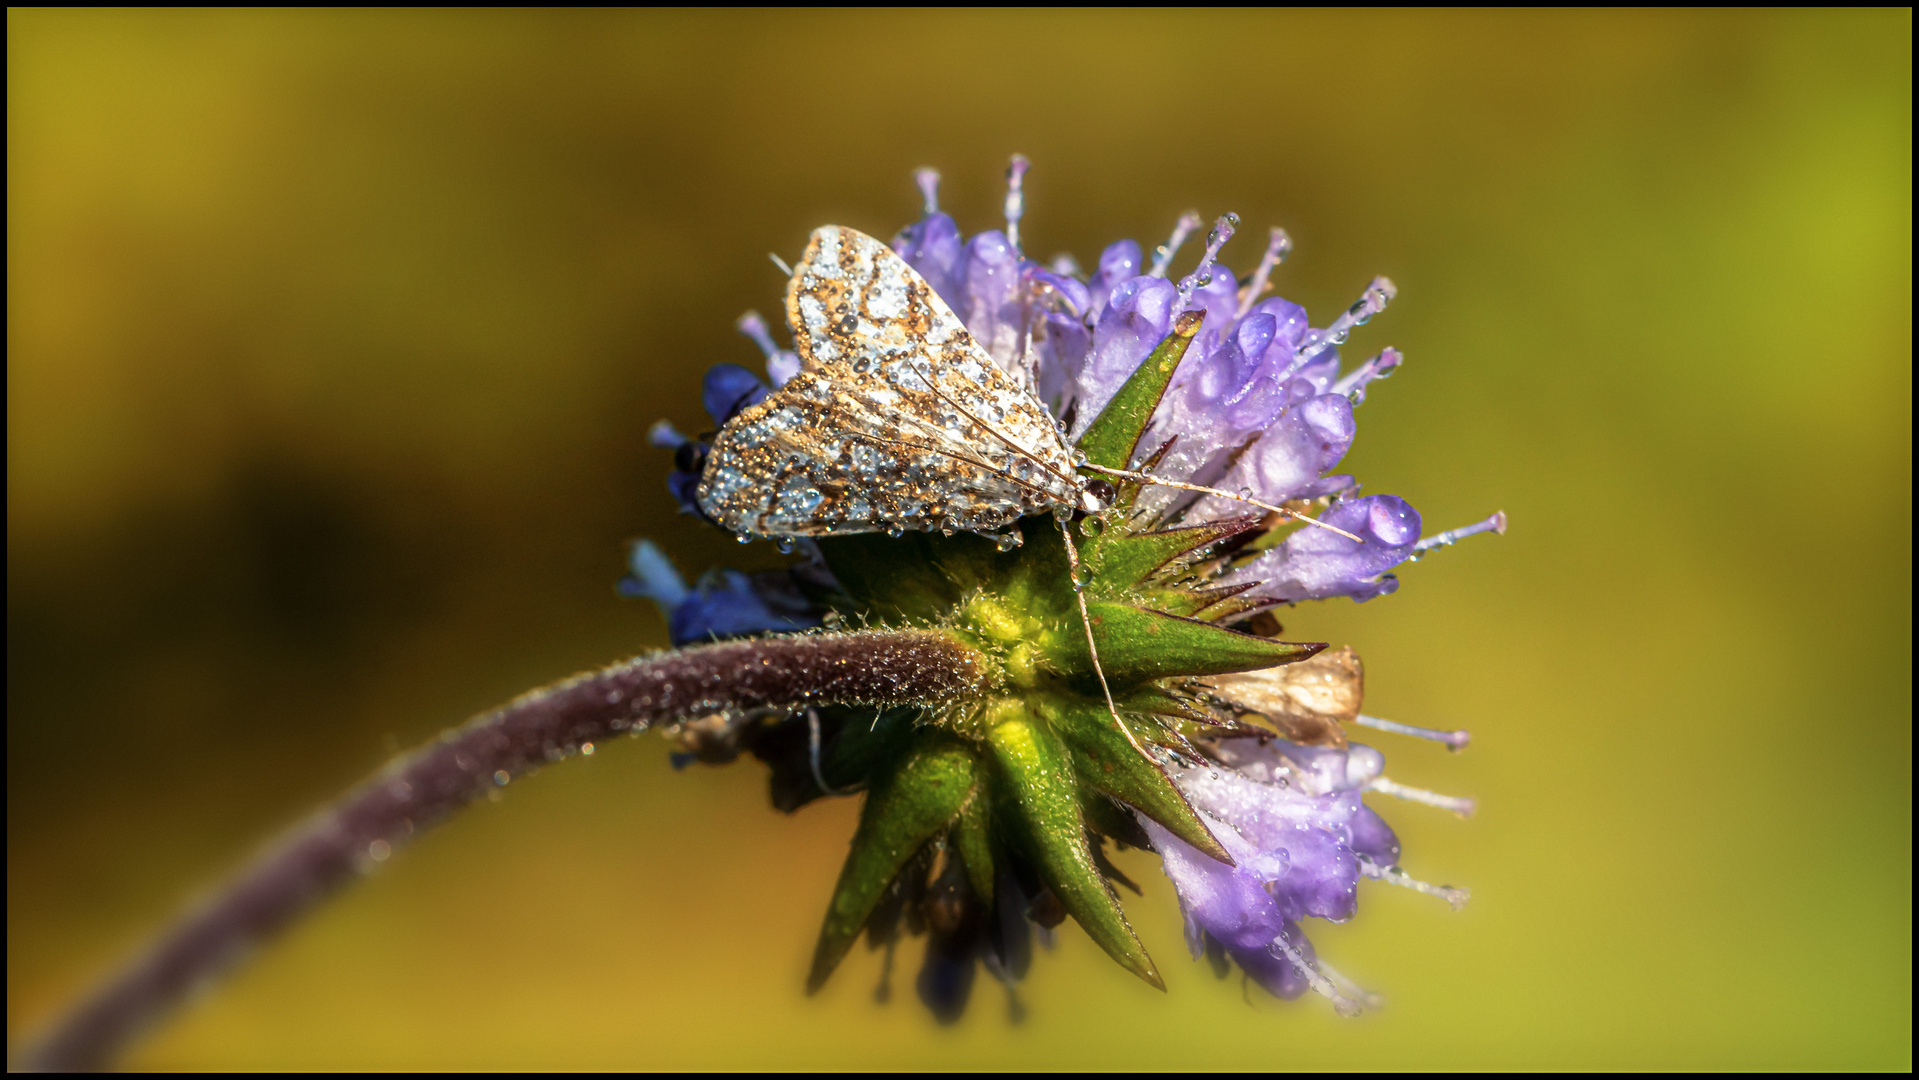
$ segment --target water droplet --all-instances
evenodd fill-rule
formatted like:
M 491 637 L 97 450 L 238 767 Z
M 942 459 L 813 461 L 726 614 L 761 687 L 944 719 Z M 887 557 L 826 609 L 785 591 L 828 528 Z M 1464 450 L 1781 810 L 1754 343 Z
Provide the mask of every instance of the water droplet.
M 391 845 L 385 839 L 375 839 L 368 846 L 367 853 L 371 859 L 377 862 L 384 862 L 392 853 Z
M 1089 537 L 1097 537 L 1103 532 L 1104 526 L 1102 519 L 1096 516 L 1088 516 L 1080 522 L 1080 531 L 1083 536 Z
M 582 744 L 580 748 L 580 753 L 584 756 L 592 756 L 595 752 L 595 745 L 590 741 Z
M 901 527 L 897 525 L 893 525 L 886 528 L 886 533 L 889 537 L 897 539 L 902 536 L 905 530 Z
M 496 785 L 501 786 L 508 784 L 511 778 L 509 773 L 504 770 L 498 770 L 493 773 L 493 779 Z
M 750 543 L 751 539 L 750 535 L 740 535 L 736 537 L 737 543 L 744 544 Z

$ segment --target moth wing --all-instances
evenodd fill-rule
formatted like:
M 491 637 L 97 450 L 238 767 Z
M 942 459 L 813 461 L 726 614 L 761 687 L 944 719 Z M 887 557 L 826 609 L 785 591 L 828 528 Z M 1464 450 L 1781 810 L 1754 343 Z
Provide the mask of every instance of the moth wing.
M 803 370 L 781 390 L 739 414 L 723 428 L 710 454 L 695 498 L 705 513 L 736 535 L 819 536 L 899 529 L 991 531 L 1054 504 L 1054 493 L 1041 486 L 1015 481 L 975 455 L 971 446 L 946 444 L 900 416 L 882 397 L 854 392 L 811 370 Z
M 787 311 L 801 362 L 855 392 L 881 396 L 928 432 L 939 431 L 944 440 L 963 446 L 995 468 L 1053 488 L 1069 504 L 1076 500 L 1078 484 L 1069 447 L 1048 409 L 994 362 L 948 305 L 917 272 L 886 244 L 855 229 L 828 225 L 815 230 L 788 286 Z

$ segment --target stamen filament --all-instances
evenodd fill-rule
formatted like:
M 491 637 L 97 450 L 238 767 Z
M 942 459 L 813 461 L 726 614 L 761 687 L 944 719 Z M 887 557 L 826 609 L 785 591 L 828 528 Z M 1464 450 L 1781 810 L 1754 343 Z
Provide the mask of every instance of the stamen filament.
M 1388 347 L 1334 384 L 1329 392 L 1337 395 L 1353 397 L 1353 404 L 1363 403 L 1366 395 L 1366 387 L 1373 381 L 1390 376 L 1403 362 L 1403 355 L 1397 349 Z
M 749 310 L 736 320 L 736 329 L 755 343 L 769 360 L 775 358 L 780 350 L 770 334 L 770 329 L 758 312 Z
M 1244 318 L 1251 308 L 1269 288 L 1268 278 L 1271 271 L 1284 262 L 1292 247 L 1291 237 L 1283 228 L 1273 227 L 1270 233 L 1269 245 L 1251 279 L 1242 289 L 1235 318 Z
M 1199 227 L 1203 220 L 1196 210 L 1189 210 L 1180 217 L 1166 244 L 1158 248 L 1147 275 L 1151 277 L 1165 278 L 1169 266 L 1179 249 L 1191 233 Z
M 1470 899 L 1471 891 L 1466 888 L 1431 884 L 1414 878 L 1398 867 L 1384 867 L 1362 860 L 1358 863 L 1365 876 L 1427 895 L 1435 896 L 1446 900 L 1454 911 L 1462 910 Z
M 1420 539 L 1414 546 L 1415 553 L 1420 553 L 1437 548 L 1451 545 L 1466 537 L 1487 532 L 1503 535 L 1506 531 L 1507 519 L 1502 510 L 1482 521 L 1471 525 L 1443 532 L 1434 536 Z
M 1365 989 L 1321 959 L 1316 958 L 1315 964 L 1319 972 L 1343 993 L 1359 1002 L 1367 1009 L 1378 1010 L 1385 1005 L 1385 996 Z
M 1470 818 L 1476 811 L 1476 800 L 1469 797 L 1446 796 L 1427 790 L 1399 784 L 1381 775 L 1372 780 L 1367 786 L 1367 790 L 1375 791 L 1404 800 L 1447 810 L 1463 818 Z
M 1342 1016 L 1350 1017 L 1359 1015 L 1363 1010 L 1360 1003 L 1342 994 L 1334 984 L 1303 956 L 1302 952 L 1290 943 L 1283 932 L 1269 945 L 1269 950 L 1286 959 L 1301 976 L 1305 977 L 1313 990 L 1331 1001 L 1336 1012 Z
M 1237 214 L 1229 212 L 1217 219 L 1208 236 L 1206 248 L 1199 264 L 1192 273 L 1181 279 L 1177 287 L 1175 311 L 1185 310 L 1196 290 L 1210 284 L 1213 279 L 1213 271 L 1220 249 L 1234 234 L 1239 219 Z
M 1465 730 L 1446 731 L 1415 726 L 1361 714 L 1354 721 L 1360 725 L 1397 734 L 1443 743 L 1456 752 L 1470 744 L 1471 734 Z
M 929 167 L 922 167 L 914 171 L 914 181 L 923 197 L 923 215 L 930 216 L 939 212 L 938 191 L 941 177 L 938 171 Z
M 1024 155 L 1014 154 L 1007 172 L 1008 188 L 1004 206 L 1004 215 L 1007 222 L 1007 239 L 1015 253 L 1021 253 L 1019 226 L 1023 215 L 1023 177 L 1029 166 L 1029 161 Z
M 1345 343 L 1353 328 L 1363 325 L 1385 310 L 1389 302 L 1396 297 L 1396 287 L 1388 277 L 1376 276 L 1352 306 L 1323 330 L 1314 332 L 1301 344 L 1283 377 L 1289 377 L 1327 350 Z

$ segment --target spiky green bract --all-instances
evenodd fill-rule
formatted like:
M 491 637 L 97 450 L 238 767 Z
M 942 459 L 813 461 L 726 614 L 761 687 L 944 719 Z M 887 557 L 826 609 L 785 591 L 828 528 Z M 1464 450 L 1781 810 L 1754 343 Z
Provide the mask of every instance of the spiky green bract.
M 1170 383 L 1180 361 L 1203 322 L 1203 312 L 1185 312 L 1177 318 L 1170 334 L 1159 343 L 1082 434 L 1077 445 L 1090 464 L 1119 469 L 1127 468 L 1147 424 Z
M 1005 551 L 978 535 L 861 535 L 822 539 L 819 546 L 843 592 L 826 599 L 853 623 L 933 627 L 980 654 L 987 687 L 977 700 L 917 714 L 898 709 L 866 720 L 838 709 L 818 755 L 787 766 L 790 781 L 805 795 L 867 784 L 867 804 L 822 931 L 810 985 L 819 986 L 868 922 L 885 938 L 880 912 L 897 909 L 901 897 L 948 895 L 953 856 L 965 864 L 963 908 L 994 910 L 994 897 L 1015 882 L 1025 897 L 1050 893 L 1116 961 L 1156 986 L 1160 979 L 1106 882 L 1118 874 L 1099 849 L 1103 838 L 1145 843 L 1130 811 L 1136 810 L 1212 858 L 1231 863 L 1228 853 L 1169 779 L 1158 755 L 1192 750 L 1185 737 L 1193 725 L 1218 722 L 1184 688 L 1191 677 L 1261 669 L 1306 658 L 1323 647 L 1252 636 L 1220 624 L 1238 612 L 1233 590 L 1209 587 L 1210 570 L 1266 533 L 1267 521 L 1255 515 L 1166 530 L 1130 512 L 1139 484 L 1122 482 L 1115 511 L 1073 522 L 1033 516 L 1019 523 L 1022 545 Z M 1185 315 L 1088 428 L 1079 445 L 1090 464 L 1125 468 L 1201 319 Z M 1102 669 L 1119 715 L 1109 710 L 1081 622 L 1079 595 L 1085 596 Z M 1077 591 L 1065 544 L 1070 536 L 1082 565 Z
M 915 731 L 889 768 L 876 770 L 874 785 L 863 808 L 861 822 L 826 915 L 808 983 L 809 990 L 818 990 L 860 934 L 885 888 L 924 844 L 947 831 L 975 791 L 975 754 L 962 741 L 931 727 Z
M 1161 822 L 1188 844 L 1222 862 L 1230 864 L 1234 861 L 1214 836 L 1202 825 L 1190 805 L 1157 762 L 1144 752 L 1137 737 L 1129 730 L 1120 730 L 1102 704 L 1048 702 L 1045 719 L 1062 739 L 1079 780 L 1096 791 L 1138 809 Z
M 1118 899 L 1100 872 L 1086 838 L 1086 825 L 1080 810 L 1076 773 L 1064 744 L 1048 722 L 1008 701 L 985 716 L 986 732 L 1003 783 L 999 792 L 1006 814 L 1021 825 L 1018 838 L 1043 880 L 1066 909 L 1110 956 L 1150 984 L 1164 990 L 1164 983 L 1124 916 Z

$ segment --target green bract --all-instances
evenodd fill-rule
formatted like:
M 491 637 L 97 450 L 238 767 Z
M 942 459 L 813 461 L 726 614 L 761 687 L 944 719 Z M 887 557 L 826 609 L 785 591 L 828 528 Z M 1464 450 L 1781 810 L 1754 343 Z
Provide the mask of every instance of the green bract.
M 1195 569 L 1264 533 L 1264 521 L 1256 516 L 1153 532 L 1127 514 L 1139 487 L 1124 483 L 1112 510 L 1071 524 L 1041 517 L 1022 520 L 1023 545 L 1004 552 L 979 535 L 862 535 L 824 540 L 819 546 L 843 591 L 829 599 L 844 617 L 869 624 L 936 628 L 980 654 L 992 688 L 978 698 L 934 712 L 899 710 L 844 722 L 820 763 L 820 782 L 837 788 L 868 785 L 862 818 L 825 919 L 808 985 L 821 986 L 861 932 L 898 915 L 888 898 L 911 890 L 908 869 L 924 866 L 932 874 L 958 860 L 966 887 L 988 908 L 1008 874 L 1034 895 L 1047 890 L 1115 960 L 1157 987 L 1163 983 L 1127 921 L 1107 878 L 1117 876 L 1099 849 L 1105 837 L 1139 841 L 1135 810 L 1215 859 L 1232 861 L 1159 764 L 1154 748 L 1191 752 L 1186 735 L 1218 721 L 1195 701 L 1184 684 L 1193 677 L 1267 668 L 1309 657 L 1324 646 L 1280 642 L 1227 629 L 1219 621 L 1244 612 L 1234 590 L 1193 584 Z M 1125 469 L 1200 322 L 1198 313 L 1185 315 L 1083 434 L 1078 445 L 1089 464 Z M 1086 641 L 1061 529 L 1072 529 L 1100 661 L 1121 718 L 1109 711 Z

